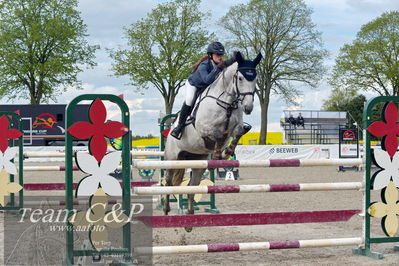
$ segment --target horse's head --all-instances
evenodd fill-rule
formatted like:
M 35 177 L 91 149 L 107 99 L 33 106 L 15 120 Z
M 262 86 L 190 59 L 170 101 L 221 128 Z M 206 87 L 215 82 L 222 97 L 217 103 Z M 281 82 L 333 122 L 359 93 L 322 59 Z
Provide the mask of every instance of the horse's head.
M 260 52 L 254 60 L 245 60 L 240 52 L 236 52 L 236 58 L 238 66 L 235 74 L 233 80 L 234 92 L 241 103 L 245 114 L 250 114 L 253 109 L 253 105 L 254 97 L 256 86 L 256 75 L 257 77 L 256 67 L 259 63 L 262 58 L 262 54 Z

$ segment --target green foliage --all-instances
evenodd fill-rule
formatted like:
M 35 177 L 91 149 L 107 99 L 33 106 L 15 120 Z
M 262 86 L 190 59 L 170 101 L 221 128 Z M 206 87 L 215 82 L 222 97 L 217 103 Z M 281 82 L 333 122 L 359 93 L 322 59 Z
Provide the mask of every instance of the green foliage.
M 361 90 L 374 92 L 382 96 L 399 96 L 399 90 L 399 11 L 391 11 L 383 14 L 374 20 L 362 26 L 355 39 L 351 44 L 346 44 L 340 49 L 340 53 L 336 60 L 332 75 L 329 82 L 334 88 L 356 88 Z
M 364 104 L 366 101 L 366 96 L 357 94 L 356 90 L 341 90 L 336 88 L 332 90 L 332 92 L 329 98 L 323 102 L 322 110 L 329 111 L 344 111 L 349 112 L 355 121 L 349 121 L 349 127 L 353 127 L 353 122 L 356 122 L 362 129 L 363 121 L 363 114 Z
M 114 60 L 113 70 L 117 76 L 121 76 L 126 75 L 130 77 L 131 83 L 139 92 L 143 89 L 147 89 L 150 84 L 156 87 L 163 97 L 165 102 L 166 114 L 170 114 L 173 106 L 174 100 L 180 88 L 184 85 L 183 81 L 187 78 L 190 73 L 191 67 L 203 54 L 204 46 L 209 42 L 211 37 L 201 24 L 210 16 L 199 11 L 200 0 L 176 0 L 169 2 L 160 4 L 147 15 L 148 16 L 131 25 L 126 31 L 126 36 L 128 40 L 129 49 L 120 49 L 116 51 L 110 51 L 110 55 Z
M 327 55 L 327 51 L 322 46 L 321 33 L 316 30 L 316 26 L 311 20 L 311 11 L 302 0 L 253 0 L 246 4 L 240 4 L 232 7 L 219 23 L 231 34 L 232 38 L 229 43 L 232 47 L 246 52 L 247 56 L 254 57 L 258 52 L 262 52 L 264 58 L 258 66 L 258 77 L 257 84 L 259 89 L 255 92 L 259 98 L 262 112 L 260 144 L 265 144 L 267 128 L 267 111 L 271 91 L 290 102 L 294 102 L 300 92 L 298 86 L 305 85 L 315 88 L 325 72 L 322 62 Z
M 19 98 L 30 99 L 30 104 L 38 104 L 51 100 L 56 101 L 57 97 L 70 86 L 81 87 L 77 79 L 77 74 L 82 71 L 82 67 L 85 63 L 90 66 L 96 65 L 92 60 L 95 51 L 98 47 L 88 45 L 85 39 L 87 35 L 85 25 L 80 17 L 80 13 L 76 10 L 77 0 L 1 0 L 0 6 L 0 95 L 10 98 Z
M 134 135 L 132 136 L 132 140 L 148 139 L 155 138 L 157 137 L 152 135 L 153 134 L 149 134 L 146 136 Z

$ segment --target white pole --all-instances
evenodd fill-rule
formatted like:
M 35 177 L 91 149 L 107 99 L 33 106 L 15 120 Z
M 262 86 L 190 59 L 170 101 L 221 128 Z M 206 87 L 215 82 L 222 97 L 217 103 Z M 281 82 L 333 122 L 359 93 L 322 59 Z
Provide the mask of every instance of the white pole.
M 25 171 L 61 171 L 61 170 L 60 166 L 24 166 L 23 169 Z
M 43 200 L 39 201 L 24 201 L 24 206 L 39 206 L 43 205 L 58 206 L 62 204 L 63 205 L 67 204 L 66 203 L 65 201 L 57 200 Z M 153 198 L 149 199 L 135 199 L 130 203 L 157 203 L 159 202 L 159 198 Z M 77 200 L 76 202 L 80 205 L 89 204 L 89 201 L 87 200 Z M 113 202 L 111 203 L 109 202 L 110 205 L 117 203 L 122 203 L 121 199 L 116 202 L 111 201 Z
M 45 157 L 43 158 L 50 157 L 65 157 L 65 153 L 63 152 L 49 151 L 33 151 L 31 152 L 26 152 L 24 153 L 24 157 L 31 158 L 40 158 Z M 134 156 L 164 156 L 164 152 L 162 151 L 142 151 L 139 150 L 135 151 L 131 151 L 131 155 Z
M 340 182 L 338 183 L 316 183 L 300 184 L 300 191 L 318 191 L 337 190 L 360 190 L 364 187 L 362 182 Z

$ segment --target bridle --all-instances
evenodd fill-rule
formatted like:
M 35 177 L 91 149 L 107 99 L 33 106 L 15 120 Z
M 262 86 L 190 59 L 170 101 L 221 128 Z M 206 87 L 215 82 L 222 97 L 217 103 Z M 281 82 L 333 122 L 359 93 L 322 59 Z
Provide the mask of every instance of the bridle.
M 233 77 L 233 87 L 234 85 L 233 91 L 235 91 L 235 93 L 230 93 L 226 91 L 222 92 L 218 97 L 216 97 L 212 95 L 208 95 L 210 88 L 208 88 L 205 95 L 200 101 L 198 104 L 204 99 L 208 97 L 215 99 L 218 106 L 219 106 L 226 110 L 227 119 L 225 125 L 225 130 L 227 130 L 232 112 L 237 109 L 239 105 L 237 104 L 242 103 L 242 102 L 247 95 L 249 95 L 254 96 L 255 92 L 255 90 L 252 92 L 246 92 L 242 93 L 239 88 L 238 83 L 238 72 L 241 70 L 255 70 L 255 68 L 251 67 L 241 67 L 237 68 L 236 72 Z M 228 102 L 221 99 L 221 98 L 225 93 L 229 96 L 231 96 L 235 97 L 231 103 Z
M 249 95 L 254 96 L 255 92 L 255 90 L 252 92 L 241 92 L 238 85 L 238 72 L 241 70 L 255 70 L 255 68 L 247 67 L 239 67 L 236 71 L 233 77 L 233 92 L 235 93 L 230 93 L 227 91 L 222 92 L 218 97 L 210 96 L 212 95 L 206 95 L 209 97 L 216 99 L 218 105 L 224 109 L 228 111 L 230 110 L 234 110 L 238 108 L 238 103 L 242 103 L 245 97 Z M 231 103 L 221 100 L 221 98 L 225 93 L 229 96 L 233 97 L 233 101 Z
M 235 85 L 236 92 L 236 96 L 239 100 L 241 103 L 244 100 L 245 96 L 249 95 L 254 96 L 255 92 L 255 89 L 253 92 L 249 92 L 241 93 L 238 86 L 238 72 L 241 70 L 255 70 L 255 68 L 251 67 L 239 67 L 236 72 L 233 78 Z M 241 95 L 243 97 L 240 99 Z

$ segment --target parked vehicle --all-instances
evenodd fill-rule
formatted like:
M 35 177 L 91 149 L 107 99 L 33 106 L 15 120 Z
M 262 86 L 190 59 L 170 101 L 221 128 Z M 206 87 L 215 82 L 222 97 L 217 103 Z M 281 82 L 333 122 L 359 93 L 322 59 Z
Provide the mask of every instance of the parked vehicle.
M 41 146 L 60 145 L 64 145 L 65 141 L 65 116 L 66 104 L 29 105 L 25 105 L 0 105 L 0 112 L 4 111 L 15 112 L 21 116 L 23 121 L 24 145 L 27 146 Z M 73 120 L 78 121 L 88 121 L 88 109 L 90 105 L 77 105 L 73 112 Z M 87 145 L 88 140 L 79 140 L 74 140 L 74 145 L 80 146 Z

